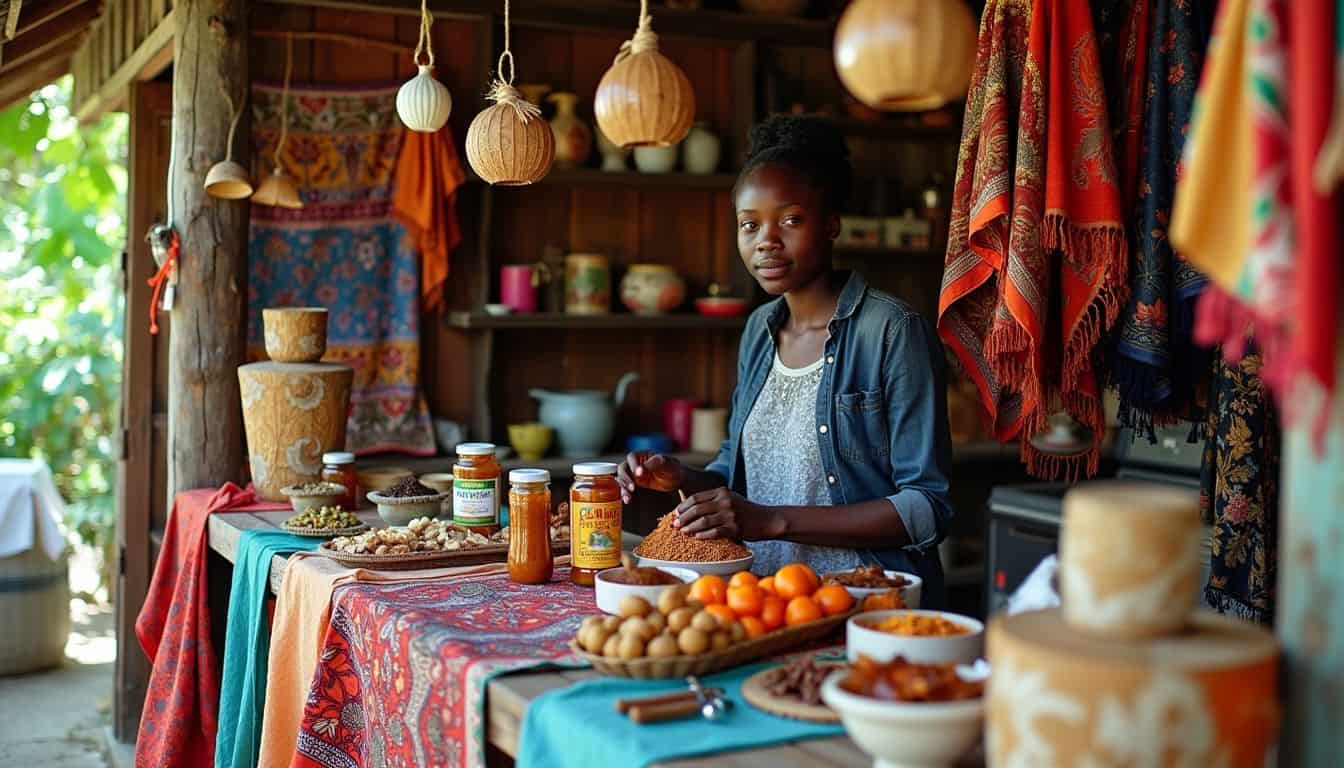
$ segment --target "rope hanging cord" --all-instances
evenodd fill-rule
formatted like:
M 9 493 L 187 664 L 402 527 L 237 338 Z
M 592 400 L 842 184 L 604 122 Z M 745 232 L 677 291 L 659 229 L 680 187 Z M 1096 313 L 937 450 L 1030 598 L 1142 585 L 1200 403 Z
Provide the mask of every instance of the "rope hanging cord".
M 239 124 L 242 114 L 242 110 L 237 108 L 233 99 L 229 91 L 221 83 L 221 91 L 229 108 L 231 116 L 231 121 L 226 140 L 226 157 L 225 159 L 228 163 L 233 161 L 232 155 L 236 130 Z
M 427 0 L 421 0 L 420 25 L 419 37 L 413 57 L 413 62 L 419 66 L 428 66 L 433 67 L 435 59 L 432 47 L 432 40 L 430 32 L 433 22 L 433 18 L 427 7 Z M 422 65 L 421 58 L 422 53 L 426 54 L 428 61 Z
M 640 7 L 640 15 L 636 31 L 632 38 L 622 43 L 615 58 L 614 63 L 618 63 L 630 55 L 651 51 L 655 53 L 658 49 L 658 38 L 652 29 L 652 20 L 648 10 L 648 0 L 641 0 Z
M 512 84 L 515 76 L 513 55 L 510 48 L 511 41 L 510 32 L 510 0 L 504 0 L 504 50 L 497 61 L 497 79 L 492 83 L 486 98 L 499 104 L 507 105 L 513 109 L 520 122 L 527 124 L 530 120 L 540 117 L 541 111 L 539 107 L 526 100 Z M 505 78 L 504 67 L 506 59 L 508 63 L 508 76 Z

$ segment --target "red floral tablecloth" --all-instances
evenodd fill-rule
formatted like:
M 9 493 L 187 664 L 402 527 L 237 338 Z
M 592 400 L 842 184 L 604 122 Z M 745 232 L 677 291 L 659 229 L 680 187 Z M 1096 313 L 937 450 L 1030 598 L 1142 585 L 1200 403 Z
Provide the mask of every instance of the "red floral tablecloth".
M 545 585 L 517 585 L 502 575 L 467 581 L 347 585 L 333 593 L 332 619 L 307 703 L 294 768 L 397 768 L 404 766 L 483 766 L 485 761 L 484 694 L 486 681 L 499 673 L 550 664 L 580 666 L 567 647 L 583 616 L 596 613 L 592 590 L 569 584 L 567 567 L 556 569 L 556 581 Z

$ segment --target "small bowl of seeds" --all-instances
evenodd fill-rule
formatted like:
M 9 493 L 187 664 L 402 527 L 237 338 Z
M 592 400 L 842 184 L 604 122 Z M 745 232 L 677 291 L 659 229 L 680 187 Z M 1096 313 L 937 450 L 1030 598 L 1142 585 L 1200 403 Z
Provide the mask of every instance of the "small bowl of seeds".
M 323 507 L 340 507 L 341 502 L 346 493 L 345 487 L 341 484 L 323 481 L 306 483 L 282 488 L 280 492 L 288 497 L 294 510 L 300 512 Z
M 413 519 L 421 517 L 436 518 L 441 512 L 441 503 L 449 494 L 438 491 L 419 482 L 415 477 L 410 476 L 381 491 L 368 493 L 367 498 L 377 506 L 378 515 L 391 526 L 405 526 Z

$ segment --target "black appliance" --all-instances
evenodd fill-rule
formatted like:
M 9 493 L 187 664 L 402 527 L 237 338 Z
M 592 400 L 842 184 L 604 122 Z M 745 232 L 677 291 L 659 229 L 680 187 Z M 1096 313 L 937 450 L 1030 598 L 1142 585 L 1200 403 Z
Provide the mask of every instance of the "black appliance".
M 1060 481 L 997 486 L 991 490 L 989 502 L 988 565 L 986 572 L 987 615 L 991 615 L 1004 607 L 1008 598 L 1045 557 L 1056 552 L 1062 513 L 1062 498 L 1070 486 Z M 1115 454 L 1115 478 L 1167 483 L 1198 490 L 1203 441 L 1187 442 L 1191 432 L 1188 424 L 1158 430 L 1155 445 L 1144 438 L 1131 441 L 1131 433 L 1126 429 L 1117 436 Z

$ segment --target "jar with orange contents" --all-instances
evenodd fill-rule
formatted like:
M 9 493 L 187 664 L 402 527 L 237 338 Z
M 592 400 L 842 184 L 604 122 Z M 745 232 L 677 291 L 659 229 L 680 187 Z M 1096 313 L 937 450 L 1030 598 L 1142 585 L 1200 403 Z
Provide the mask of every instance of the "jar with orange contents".
M 499 531 L 499 507 L 501 468 L 495 457 L 495 445 L 490 443 L 463 443 L 456 446 L 457 460 L 453 468 L 454 479 L 452 520 L 454 524 L 487 536 Z
M 516 469 L 509 472 L 509 539 L 507 564 L 511 581 L 524 584 L 537 584 L 549 582 L 553 573 L 553 560 L 550 537 L 551 495 L 549 486 L 550 474 L 546 469 Z
M 573 467 L 575 479 L 570 491 L 571 529 L 571 582 L 584 586 L 593 586 L 596 572 L 620 565 L 622 508 L 620 488 L 616 480 L 617 464 L 603 462 L 576 463 Z
M 359 509 L 361 497 L 354 452 L 324 452 L 322 459 L 324 465 L 320 477 L 323 482 L 330 482 L 342 485 L 345 489 L 338 506 L 347 511 L 354 512 Z

